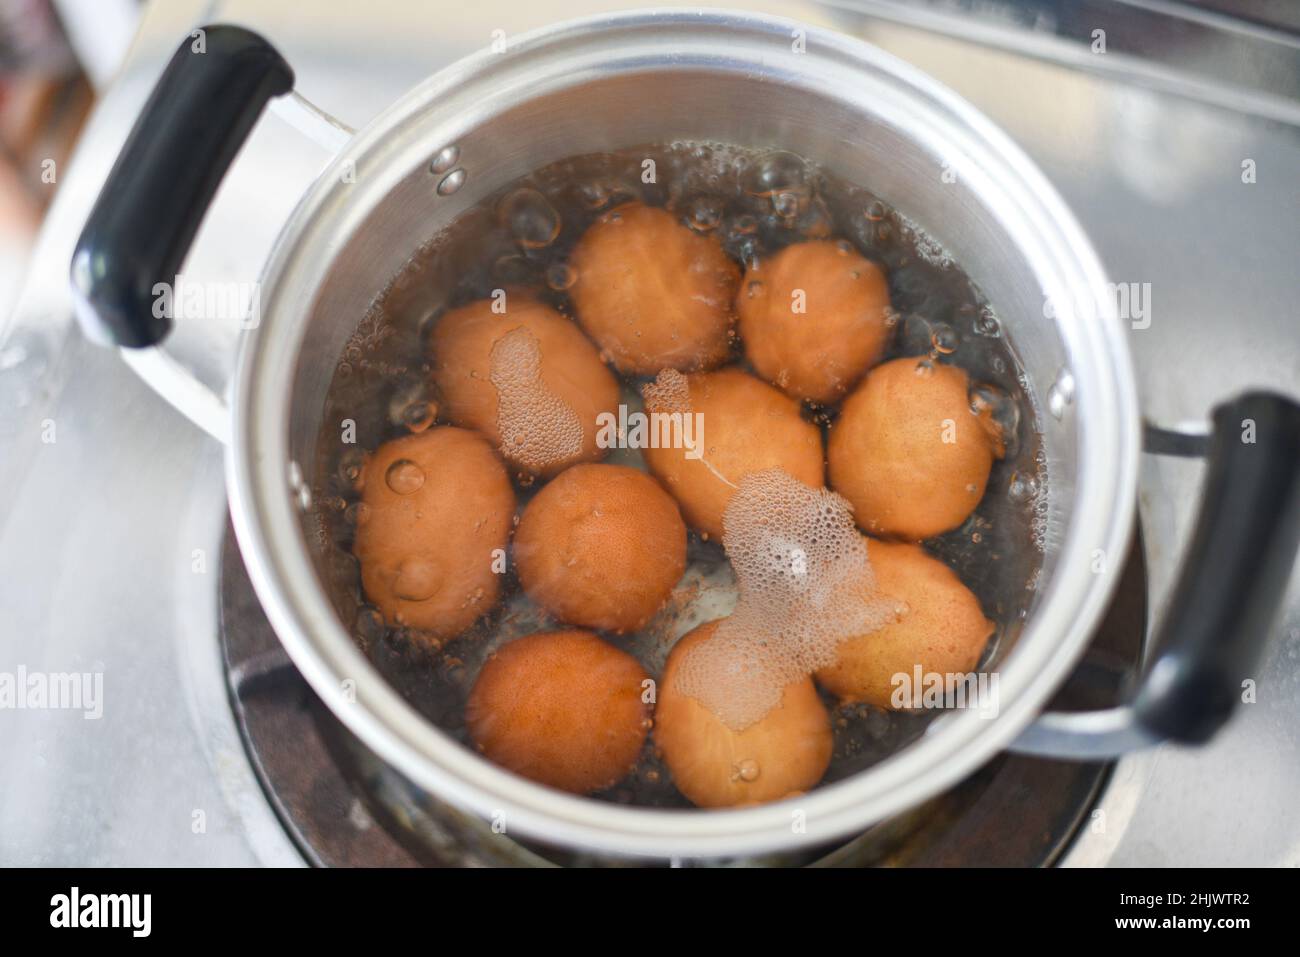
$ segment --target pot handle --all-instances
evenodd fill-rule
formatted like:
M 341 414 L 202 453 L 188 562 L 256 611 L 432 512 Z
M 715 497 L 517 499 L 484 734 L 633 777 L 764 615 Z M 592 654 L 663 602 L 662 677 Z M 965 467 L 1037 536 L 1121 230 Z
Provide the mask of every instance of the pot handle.
M 1243 691 L 1243 683 L 1255 673 L 1288 582 L 1300 539 L 1300 404 L 1280 395 L 1255 391 L 1215 408 L 1199 515 L 1155 647 L 1161 649 L 1130 704 L 1099 712 L 1045 713 L 1010 746 L 1012 751 L 1064 758 L 1102 759 L 1165 741 L 1193 744 L 1206 742 L 1229 718 Z M 1195 444 L 1147 443 L 1160 451 L 1196 454 Z
M 295 75 L 280 54 L 260 35 L 233 25 L 213 25 L 194 32 L 175 52 L 136 122 L 97 199 L 75 249 L 70 270 L 78 320 L 87 336 L 98 342 L 135 349 L 157 345 L 168 335 L 172 321 L 159 306 L 158 284 L 172 285 L 218 185 L 269 100 L 292 91 Z

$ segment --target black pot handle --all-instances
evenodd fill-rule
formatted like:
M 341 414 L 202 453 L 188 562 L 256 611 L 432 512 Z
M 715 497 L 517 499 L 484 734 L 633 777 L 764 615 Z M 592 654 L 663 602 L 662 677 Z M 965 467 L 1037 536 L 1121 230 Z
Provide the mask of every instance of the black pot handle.
M 1243 682 L 1256 676 L 1271 629 L 1286 589 L 1300 539 L 1300 405 L 1277 394 L 1250 393 L 1215 409 L 1200 514 L 1155 647 L 1163 649 L 1150 668 L 1133 705 L 1137 721 L 1157 737 L 1187 743 L 1205 742 L 1226 722 L 1243 695 Z
M 295 76 L 288 64 L 264 38 L 244 28 L 215 24 L 195 31 L 176 50 L 135 124 L 95 203 L 75 249 L 71 269 L 79 323 L 90 339 L 134 349 L 158 344 L 169 333 L 171 320 L 159 307 L 158 283 L 171 285 L 219 184 L 269 99 L 292 91 Z
M 1291 398 L 1255 391 L 1216 407 L 1197 523 L 1154 647 L 1160 649 L 1131 704 L 1101 712 L 1045 713 L 1015 741 L 1011 750 L 1059 757 L 1089 759 L 1112 757 L 1137 747 L 1168 741 L 1194 744 L 1206 741 L 1226 722 L 1243 695 L 1244 683 L 1255 676 L 1293 568 L 1300 539 L 1300 406 Z

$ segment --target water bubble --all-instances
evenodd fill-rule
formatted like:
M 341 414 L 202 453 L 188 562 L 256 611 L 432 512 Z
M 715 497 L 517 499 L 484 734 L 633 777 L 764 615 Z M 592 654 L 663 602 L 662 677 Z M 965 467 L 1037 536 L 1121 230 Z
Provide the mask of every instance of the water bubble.
M 1038 494 L 1038 483 L 1034 476 L 1017 471 L 1012 474 L 1007 490 L 1008 500 L 1017 505 L 1025 505 L 1031 503 Z
M 759 245 L 755 237 L 749 236 L 740 239 L 731 245 L 731 252 L 745 270 L 750 271 L 757 269 L 760 261 L 759 250 Z
M 1047 403 L 1049 411 L 1055 419 L 1061 420 L 1070 406 L 1073 402 L 1075 390 L 1075 380 L 1069 370 L 1062 370 L 1048 391 L 1047 398 Z
M 498 220 L 509 229 L 516 242 L 525 249 L 540 249 L 548 246 L 560 235 L 561 221 L 559 214 L 546 198 L 537 190 L 525 187 L 510 192 L 500 203 L 497 210 Z
M 385 476 L 385 482 L 392 491 L 399 495 L 408 495 L 418 490 L 424 485 L 426 476 L 424 470 L 416 463 L 407 459 L 401 459 L 392 463 L 387 470 Z
M 548 287 L 557 292 L 565 291 L 573 286 L 577 278 L 577 272 L 566 263 L 558 262 L 550 264 L 546 271 L 546 280 Z
M 437 405 L 430 398 L 430 386 L 426 378 L 409 375 L 399 382 L 390 398 L 388 410 L 389 421 L 393 425 L 405 428 L 412 432 L 422 432 L 432 424 L 437 415 Z
M 863 216 L 870 222 L 877 223 L 885 219 L 888 214 L 888 207 L 882 202 L 878 200 L 873 200 L 866 208 L 863 212 Z
M 773 210 L 781 219 L 792 219 L 800 214 L 805 209 L 808 198 L 808 193 L 794 190 L 782 190 L 773 193 L 771 199 Z
M 978 335 L 990 338 L 996 338 L 1000 336 L 1000 324 L 991 308 L 986 305 L 981 308 L 973 320 L 973 331 Z
M 1020 417 L 1020 407 L 1009 394 L 993 385 L 985 383 L 972 383 L 968 393 L 969 407 L 974 415 L 985 417 L 996 427 L 997 433 L 996 437 L 1003 447 L 1004 454 L 1014 456 L 1016 451 Z
M 426 401 L 417 401 L 410 403 L 402 412 L 402 423 L 411 433 L 419 433 L 428 429 L 436 419 L 437 411 L 436 404 Z
M 431 160 L 430 167 L 431 172 L 438 174 L 447 172 L 455 165 L 459 158 L 460 152 L 458 146 L 450 145 L 438 151 Z
M 610 203 L 610 194 L 604 183 L 596 181 L 580 184 L 575 188 L 574 192 L 580 204 L 590 211 L 594 212 L 602 209 Z
M 829 238 L 834 231 L 834 223 L 828 207 L 820 197 L 813 197 L 806 210 L 795 223 L 794 227 L 802 238 L 810 240 Z
M 760 768 L 757 762 L 753 759 L 745 759 L 733 765 L 732 774 L 732 779 L 752 783 L 758 779 L 760 772 Z
M 761 156 L 747 172 L 744 179 L 744 190 L 753 196 L 771 197 L 779 193 L 808 193 L 808 171 L 806 163 L 802 157 L 786 151 L 774 151 Z
M 341 456 L 338 467 L 338 476 L 345 489 L 355 491 L 359 490 L 365 458 L 365 454 L 360 448 L 352 447 L 345 451 Z
M 393 592 L 399 598 L 410 601 L 424 601 L 436 594 L 442 578 L 436 565 L 427 559 L 420 557 L 412 557 L 404 560 L 398 567 L 398 572 L 393 584 Z
M 692 199 L 686 206 L 686 218 L 688 226 L 698 232 L 711 232 L 719 226 L 723 217 L 723 207 L 721 201 L 714 197 L 708 196 L 702 196 Z
M 731 237 L 736 238 L 753 236 L 757 232 L 758 224 L 755 217 L 747 213 L 742 213 L 732 219 L 728 226 L 728 231 Z
M 931 328 L 930 346 L 933 354 L 945 356 L 953 354 L 957 349 L 959 342 L 959 337 L 955 329 L 945 323 L 935 323 Z
M 439 183 L 436 189 L 438 194 L 444 196 L 451 195 L 461 188 L 466 180 L 467 176 L 466 171 L 462 168 L 450 171 Z
M 363 502 L 355 502 L 344 511 L 344 518 L 347 523 L 355 527 L 359 527 L 368 521 L 370 513 L 370 506 Z

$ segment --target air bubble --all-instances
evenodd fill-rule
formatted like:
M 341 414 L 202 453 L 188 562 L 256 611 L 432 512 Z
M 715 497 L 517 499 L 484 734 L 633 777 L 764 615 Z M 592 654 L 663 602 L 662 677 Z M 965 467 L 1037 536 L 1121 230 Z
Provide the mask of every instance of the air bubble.
M 972 383 L 968 392 L 968 401 L 971 412 L 980 418 L 989 430 L 990 437 L 1000 446 L 1001 457 L 1007 456 L 1014 457 L 1017 451 L 1020 416 L 1020 407 L 1010 395 L 997 387 L 987 383 Z
M 955 329 L 945 323 L 936 323 L 931 326 L 930 347 L 933 355 L 940 356 L 948 356 L 955 352 L 959 343 L 959 337 Z
M 443 577 L 437 565 L 428 559 L 420 557 L 413 557 L 402 561 L 398 568 L 397 575 L 393 583 L 393 592 L 398 598 L 409 601 L 424 601 L 436 595 Z
M 1048 391 L 1047 398 L 1048 409 L 1054 418 L 1061 420 L 1070 406 L 1073 402 L 1075 390 L 1075 382 L 1071 373 L 1067 370 L 1062 370 Z
M 747 172 L 744 181 L 744 190 L 752 196 L 770 198 L 783 193 L 808 195 L 808 170 L 805 160 L 796 154 L 785 151 L 774 151 L 761 156 Z
M 439 183 L 436 190 L 439 195 L 447 196 L 452 194 L 459 190 L 466 180 L 467 176 L 466 171 L 462 168 L 456 169 L 447 174 Z
M 546 198 L 537 190 L 525 187 L 513 191 L 502 200 L 497 209 L 498 220 L 506 226 L 517 243 L 525 249 L 538 249 L 548 247 L 559 235 L 562 223 L 559 214 Z
M 428 428 L 436 418 L 437 406 L 431 401 L 430 394 L 431 385 L 423 376 L 409 375 L 398 382 L 390 399 L 388 407 L 388 417 L 392 425 L 405 428 L 412 432 L 421 432 Z
M 706 196 L 693 198 L 687 205 L 686 212 L 687 225 L 695 231 L 703 233 L 711 232 L 717 229 L 723 218 L 723 209 L 721 201 L 714 197 Z
M 344 520 L 350 525 L 358 527 L 364 524 L 369 519 L 370 513 L 370 506 L 363 502 L 355 502 L 344 511 Z
M 387 470 L 385 476 L 385 483 L 395 494 L 404 495 L 412 494 L 423 486 L 426 478 L 424 470 L 416 463 L 407 459 L 401 459 L 392 463 Z
M 973 331 L 978 335 L 988 338 L 996 338 L 1000 336 L 1000 323 L 990 307 L 984 305 L 976 315 L 973 322 Z
M 340 481 L 346 490 L 354 492 L 359 491 L 365 460 L 365 454 L 360 448 L 352 447 L 345 451 L 342 455 L 339 462 L 337 472 Z

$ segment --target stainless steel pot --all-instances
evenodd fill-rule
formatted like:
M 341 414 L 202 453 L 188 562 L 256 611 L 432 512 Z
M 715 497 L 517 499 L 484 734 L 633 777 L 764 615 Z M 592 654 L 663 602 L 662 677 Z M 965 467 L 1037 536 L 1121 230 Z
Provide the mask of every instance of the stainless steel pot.
M 765 16 L 676 11 L 619 15 L 554 26 L 461 61 L 414 89 L 347 142 L 287 222 L 261 280 L 261 323 L 246 334 L 234 387 L 227 463 L 232 515 L 259 598 L 296 665 L 334 711 L 371 749 L 422 786 L 474 814 L 503 819 L 509 831 L 599 852 L 656 857 L 736 856 L 825 844 L 916 805 L 1008 747 L 1096 758 L 1169 738 L 1203 740 L 1225 719 L 1266 635 L 1300 532 L 1300 409 L 1275 396 L 1248 396 L 1219 411 L 1215 436 L 1206 441 L 1152 433 L 1175 451 L 1212 452 L 1207 508 L 1166 628 L 1165 647 L 1131 706 L 1089 715 L 1042 715 L 1041 709 L 1081 654 L 1107 602 L 1133 523 L 1141 422 L 1124 334 L 1095 252 L 1047 181 L 1007 137 L 966 103 L 906 64 L 864 43 Z M 538 167 L 567 156 L 681 138 L 794 149 L 848 181 L 864 183 L 942 241 L 993 304 L 1045 411 L 1040 423 L 1049 476 L 1044 559 L 1036 603 L 1000 669 L 1000 712 L 991 720 L 972 710 L 944 715 L 920 741 L 868 771 L 790 801 L 740 810 L 689 812 L 630 808 L 569 796 L 520 779 L 470 752 L 426 721 L 380 677 L 342 625 L 316 573 L 303 513 L 328 382 L 345 342 L 377 294 L 418 246 L 485 196 Z M 171 282 L 221 175 L 267 100 L 290 92 L 293 73 L 264 40 L 234 27 L 211 27 L 202 54 L 185 40 L 122 152 L 81 239 L 72 269 L 82 322 L 93 335 L 132 348 L 154 346 L 169 325 L 151 309 L 155 282 Z M 1243 418 L 1255 421 L 1254 443 L 1239 441 Z M 210 397 L 198 402 L 211 417 L 222 413 Z

